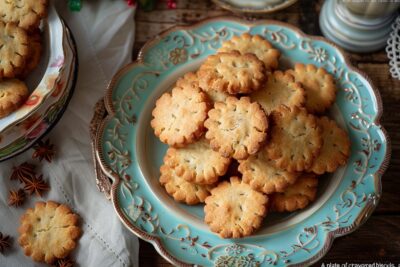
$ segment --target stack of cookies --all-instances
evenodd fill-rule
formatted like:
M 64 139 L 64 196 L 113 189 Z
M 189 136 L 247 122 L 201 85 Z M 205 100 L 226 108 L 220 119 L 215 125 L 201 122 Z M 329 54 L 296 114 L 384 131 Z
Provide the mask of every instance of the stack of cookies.
M 39 28 L 40 19 L 47 17 L 47 0 L 20 0 L 16 1 L 0 0 L 0 118 L 7 116 L 11 113 L 19 108 L 25 101 L 29 94 L 28 88 L 22 80 L 39 64 L 41 56 L 41 36 Z
M 336 91 L 334 78 L 323 69 L 312 65 L 295 64 L 293 69 L 278 71 L 280 52 L 262 37 L 245 33 L 223 43 L 217 54 L 209 56 L 196 72 L 187 73 L 177 81 L 171 92 L 164 93 L 157 101 L 153 111 L 151 125 L 159 139 L 170 146 L 166 153 L 161 170 L 160 182 L 175 200 L 190 205 L 205 203 L 205 221 L 212 231 L 224 238 L 237 238 L 251 235 L 259 228 L 268 212 L 291 212 L 304 208 L 316 199 L 318 175 L 334 171 L 340 166 L 345 164 L 350 154 L 350 142 L 347 133 L 337 125 L 335 121 L 324 115 L 335 101 Z

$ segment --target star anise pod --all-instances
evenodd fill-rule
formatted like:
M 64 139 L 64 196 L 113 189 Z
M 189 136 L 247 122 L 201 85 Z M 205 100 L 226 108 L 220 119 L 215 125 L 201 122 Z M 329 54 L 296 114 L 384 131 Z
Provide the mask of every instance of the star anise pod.
M 9 193 L 8 201 L 8 205 L 17 207 L 23 204 L 25 200 L 25 195 L 26 197 L 25 191 L 22 189 L 18 189 L 20 190 L 11 190 Z
M 34 178 L 30 180 L 25 182 L 24 190 L 30 195 L 36 193 L 36 195 L 42 197 L 42 195 L 45 191 L 49 191 L 50 189 L 50 187 L 47 182 L 44 181 L 42 175 L 39 176 Z
M 25 162 L 21 164 L 12 168 L 12 173 L 10 177 L 11 180 L 17 180 L 21 183 L 25 183 L 25 181 L 29 180 L 35 177 L 35 165 Z
M 34 147 L 34 151 L 35 150 L 32 156 L 34 159 L 37 158 L 41 161 L 44 159 L 48 162 L 51 163 L 52 160 L 55 154 L 55 149 L 53 144 L 51 144 L 49 139 L 48 139 L 44 142 L 40 140 Z
M 0 231 L 0 253 L 2 253 L 11 246 L 11 240 L 10 236 L 6 235 L 3 235 Z
M 58 259 L 53 266 L 56 267 L 73 267 L 74 265 L 74 261 L 69 258 L 64 258 L 66 259 Z

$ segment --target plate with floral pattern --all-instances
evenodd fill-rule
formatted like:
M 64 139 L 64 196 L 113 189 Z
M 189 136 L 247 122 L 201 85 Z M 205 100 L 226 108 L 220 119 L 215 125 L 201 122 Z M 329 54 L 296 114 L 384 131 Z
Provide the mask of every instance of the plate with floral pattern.
M 65 61 L 60 75 L 57 79 L 55 89 L 46 101 L 41 105 L 39 109 L 26 118 L 9 129 L 0 134 L 0 161 L 6 160 L 30 148 L 34 143 L 51 130 L 63 114 L 73 93 L 77 77 L 78 65 L 77 53 L 75 43 L 71 33 L 67 27 L 65 27 L 64 34 L 65 56 Z
M 266 20 L 251 22 L 229 17 L 218 17 L 190 26 L 172 28 L 150 41 L 142 48 L 137 61 L 121 69 L 113 78 L 106 92 L 105 105 L 108 114 L 100 124 L 95 140 L 96 157 L 103 171 L 113 182 L 110 195 L 117 214 L 128 229 L 141 238 L 152 243 L 158 252 L 176 266 L 277 266 L 310 265 L 322 257 L 329 249 L 334 238 L 351 232 L 368 219 L 381 197 L 381 177 L 388 164 L 390 156 L 390 144 L 387 134 L 379 122 L 382 112 L 382 105 L 379 93 L 368 77 L 352 66 L 342 50 L 323 38 L 307 35 L 291 25 L 280 22 Z M 282 52 L 281 65 L 288 68 L 295 62 L 310 63 L 323 67 L 336 78 L 338 91 L 336 101 L 329 113 L 348 133 L 351 139 L 351 155 L 347 164 L 332 174 L 321 177 L 316 201 L 305 209 L 295 213 L 267 216 L 260 230 L 250 237 L 239 239 L 222 239 L 210 231 L 203 221 L 203 206 L 187 206 L 174 202 L 159 184 L 159 169 L 167 147 L 156 138 L 150 125 L 151 113 L 157 98 L 164 92 L 170 89 L 176 80 L 186 72 L 196 70 L 208 55 L 216 53 L 222 42 L 245 32 L 262 35 Z
M 2 133 L 6 130 L 11 128 L 29 116 L 40 108 L 46 101 L 57 87 L 56 82 L 61 76 L 65 58 L 66 50 L 64 36 L 64 26 L 52 3 L 49 7 L 48 18 L 43 21 L 41 27 L 43 32 L 42 35 L 43 53 L 39 65 L 33 72 L 29 74 L 25 81 L 27 84 L 30 91 L 30 95 L 26 102 L 18 109 L 6 117 L 0 119 L 0 133 Z

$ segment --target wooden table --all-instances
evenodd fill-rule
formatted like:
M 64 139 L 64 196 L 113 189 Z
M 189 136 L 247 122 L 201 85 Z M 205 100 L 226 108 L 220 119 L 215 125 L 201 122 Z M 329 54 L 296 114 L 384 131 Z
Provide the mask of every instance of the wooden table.
M 383 50 L 375 53 L 363 54 L 350 54 L 352 63 L 357 67 L 367 73 L 380 91 L 383 101 L 384 111 L 382 122 L 390 136 L 392 144 L 392 159 L 389 167 L 382 179 L 383 189 L 383 195 L 377 208 L 367 222 L 354 233 L 335 240 L 331 249 L 318 265 L 325 263 L 358 263 L 385 262 L 400 263 L 400 133 L 399 129 L 400 125 L 400 81 L 391 78 L 389 71 L 388 60 Z M 232 14 L 219 8 L 210 1 L 200 1 L 178 0 L 177 9 L 173 10 L 166 9 L 165 1 L 160 1 L 155 10 L 151 12 L 138 11 L 136 15 L 136 38 L 134 48 L 134 57 L 145 42 L 164 30 L 176 25 L 185 25 L 195 23 L 205 18 L 222 15 L 230 15 Z M 321 35 L 318 20 L 318 15 L 323 1 L 301 0 L 297 4 L 280 12 L 271 15 L 267 18 L 288 22 L 298 27 L 308 34 Z M 140 241 L 140 266 L 172 266 L 158 254 L 152 246 L 144 241 Z

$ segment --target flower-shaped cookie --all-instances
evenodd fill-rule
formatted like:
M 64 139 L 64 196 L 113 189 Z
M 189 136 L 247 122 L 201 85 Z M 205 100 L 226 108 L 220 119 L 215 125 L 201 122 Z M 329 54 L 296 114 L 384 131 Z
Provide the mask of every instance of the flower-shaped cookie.
M 20 27 L 29 30 L 39 26 L 39 23 L 41 19 L 47 16 L 47 9 L 48 1 L 46 0 L 0 0 L 0 17 L 3 21 L 8 22 L 12 22 L 16 24 Z
M 185 87 L 177 86 L 173 88 L 171 93 L 165 93 L 157 100 L 156 105 L 152 112 L 153 118 L 151 122 L 155 135 L 159 137 L 161 141 L 171 146 L 180 147 L 195 141 L 204 133 L 204 121 L 206 120 L 209 107 L 208 99 L 204 92 L 197 86 L 191 83 L 185 83 Z
M 196 142 L 181 148 L 169 148 L 164 159 L 164 163 L 172 168 L 174 168 L 177 175 L 190 182 L 198 184 L 212 184 L 217 182 L 218 178 L 226 173 L 231 159 L 222 156 L 217 152 L 213 151 L 206 139 L 202 138 Z
M 34 261 L 43 262 L 50 264 L 54 262 L 58 258 L 65 258 L 76 246 L 77 240 L 81 233 L 81 229 L 77 226 L 78 222 L 78 216 L 72 212 L 68 206 L 59 204 L 51 201 L 46 202 L 37 202 L 34 209 L 29 208 L 21 218 L 21 224 L 19 228 L 20 237 L 19 238 L 19 243 L 27 256 L 31 256 Z
M 308 170 L 311 166 L 315 157 L 317 157 L 322 145 L 321 129 L 317 125 L 316 117 L 307 113 L 305 109 L 295 107 L 291 109 L 281 105 L 280 108 L 272 113 L 272 117 L 270 139 L 266 147 L 269 158 L 275 160 L 276 166 L 291 172 Z
M 245 160 L 240 160 L 239 170 L 242 174 L 242 180 L 256 190 L 262 192 L 266 194 L 270 194 L 276 192 L 283 192 L 289 185 L 294 183 L 299 175 L 299 173 L 294 172 L 294 173 L 286 171 L 277 167 L 274 161 L 268 158 L 266 149 L 263 149 L 256 154 L 251 156 Z
M 288 70 L 287 72 L 291 74 L 295 77 L 296 82 L 300 82 L 305 91 L 306 95 L 306 101 L 305 106 L 307 110 L 311 113 L 316 113 L 320 114 L 327 110 L 334 102 L 336 97 L 336 88 L 334 78 L 323 68 L 318 68 L 312 64 L 306 65 L 300 63 L 296 63 L 294 70 Z
M 207 197 L 205 201 L 206 204 L 204 208 L 205 216 L 205 221 L 213 232 L 217 233 L 223 238 L 237 238 L 251 235 L 256 230 L 260 227 L 263 219 L 266 216 L 267 212 L 268 197 L 265 195 L 252 189 L 249 185 L 244 183 L 237 177 L 231 177 L 229 182 L 225 181 L 219 184 L 218 186 L 211 190 L 211 196 Z
M 253 35 L 253 36 L 248 33 L 245 33 L 240 36 L 235 36 L 230 40 L 223 42 L 221 47 L 217 52 L 230 52 L 236 50 L 243 54 L 250 53 L 255 54 L 260 60 L 264 62 L 267 71 L 272 71 L 277 69 L 279 61 L 280 54 L 279 50 L 273 48 L 273 46 L 265 39 L 259 35 Z
M 219 102 L 215 103 L 214 108 L 209 111 L 209 118 L 205 121 L 205 126 L 208 130 L 206 133 L 206 137 L 210 142 L 211 147 L 225 157 L 232 157 L 238 160 L 245 159 L 250 155 L 257 153 L 267 136 L 268 123 L 266 115 L 258 103 L 250 101 L 250 97 L 243 97 L 239 99 L 232 97 L 228 97 L 225 102 Z
M 182 176 L 177 175 L 174 169 L 166 165 L 162 165 L 160 168 L 161 175 L 160 178 L 160 182 L 165 188 L 168 194 L 172 196 L 176 201 L 185 203 L 189 205 L 194 205 L 205 201 L 206 197 L 210 195 L 210 190 L 214 187 L 210 185 L 200 185 L 186 181 Z
M 291 212 L 299 209 L 303 209 L 315 200 L 317 191 L 318 180 L 315 174 L 311 174 L 303 173 L 297 180 L 294 184 L 289 186 L 283 193 L 276 193 L 271 196 L 271 210 L 279 212 Z
M 28 37 L 25 31 L 14 24 L 10 23 L 6 24 L 0 20 L 0 80 L 3 78 L 13 78 L 20 73 L 24 66 L 29 55 L 28 41 Z
M 318 118 L 317 122 L 322 131 L 323 145 L 318 156 L 314 161 L 312 167 L 309 169 L 318 174 L 322 174 L 326 172 L 334 172 L 340 165 L 344 165 L 347 161 L 350 154 L 350 140 L 348 134 L 337 125 L 335 121 L 331 120 L 327 117 L 323 116 L 325 117 Z
M 248 93 L 260 89 L 266 79 L 264 63 L 253 54 L 246 54 L 242 55 L 237 51 L 226 53 L 217 53 L 219 54 L 209 56 L 206 60 L 200 67 L 197 73 L 198 77 L 199 77 L 200 87 L 207 91 L 215 90 L 231 94 Z

